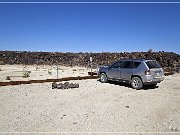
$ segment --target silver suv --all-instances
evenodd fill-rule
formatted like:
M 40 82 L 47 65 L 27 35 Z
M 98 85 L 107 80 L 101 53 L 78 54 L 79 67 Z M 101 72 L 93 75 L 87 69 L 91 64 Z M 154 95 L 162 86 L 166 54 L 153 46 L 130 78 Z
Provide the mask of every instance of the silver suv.
M 124 82 L 131 84 L 132 88 L 136 89 L 140 89 L 145 85 L 149 85 L 156 86 L 158 82 L 159 83 L 164 80 L 164 74 L 163 70 L 159 64 L 154 60 L 120 60 L 113 63 L 109 66 L 104 66 L 99 68 L 98 71 L 98 75 L 102 83 L 108 82 L 108 80 Z

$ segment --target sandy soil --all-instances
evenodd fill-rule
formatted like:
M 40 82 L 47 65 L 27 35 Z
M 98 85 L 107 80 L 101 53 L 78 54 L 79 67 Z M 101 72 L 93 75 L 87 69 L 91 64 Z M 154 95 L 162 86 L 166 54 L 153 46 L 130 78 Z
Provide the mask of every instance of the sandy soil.
M 169 134 L 172 133 L 180 134 L 180 74 L 175 74 L 171 76 L 166 76 L 164 81 L 159 84 L 156 88 L 147 87 L 142 90 L 135 90 L 124 84 L 111 82 L 109 83 L 101 83 L 95 79 L 89 80 L 84 80 L 68 81 L 75 83 L 75 82 L 80 84 L 80 88 L 60 90 L 60 89 L 51 89 L 51 83 L 35 84 L 12 86 L 4 86 L 0 87 L 0 133 L 7 132 L 47 132 L 48 135 L 51 132 L 76 132 L 83 133 L 90 132 L 102 134 L 111 133 L 119 133 L 132 132 L 145 134 L 143 133 L 155 133 L 159 132 L 163 133 L 165 132 Z

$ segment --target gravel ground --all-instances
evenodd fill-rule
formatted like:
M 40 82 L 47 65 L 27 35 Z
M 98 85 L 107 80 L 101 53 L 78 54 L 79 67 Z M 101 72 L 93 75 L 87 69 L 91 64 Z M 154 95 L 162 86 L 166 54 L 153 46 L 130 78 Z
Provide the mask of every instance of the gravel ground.
M 157 132 L 160 134 L 172 134 L 170 133 L 180 134 L 180 74 L 176 74 L 171 76 L 166 76 L 164 81 L 159 84 L 156 88 L 147 87 L 142 90 L 135 90 L 124 84 L 111 82 L 109 83 L 102 83 L 94 79 L 92 80 L 84 80 L 68 81 L 81 84 L 79 88 L 62 90 L 60 89 L 51 89 L 51 83 L 33 84 L 13 86 L 4 86 L 0 87 L 0 133 L 21 132 L 33 132 L 34 134 L 37 132 L 47 132 L 47 134 L 58 132 L 66 132 L 71 133 L 75 132 L 79 134 L 89 132 L 100 134 L 113 133 L 131 133 L 129 132 L 146 134 L 151 133 L 156 134 Z

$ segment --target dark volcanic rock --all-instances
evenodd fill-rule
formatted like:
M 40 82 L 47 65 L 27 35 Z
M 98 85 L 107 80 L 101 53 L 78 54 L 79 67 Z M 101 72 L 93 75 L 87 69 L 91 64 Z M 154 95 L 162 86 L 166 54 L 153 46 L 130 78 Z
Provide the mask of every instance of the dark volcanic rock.
M 177 54 L 172 52 L 150 52 L 152 51 L 146 52 L 134 52 L 130 53 L 126 52 L 114 53 L 105 52 L 99 53 L 71 53 L 51 52 L 33 52 L 21 51 L 23 52 L 15 51 L 0 51 L 0 61 L 1 61 L 5 64 L 20 64 L 31 65 L 35 64 L 38 65 L 43 64 L 52 65 L 56 65 L 56 64 L 64 66 L 71 66 L 71 67 L 75 66 L 79 66 L 90 67 L 89 58 L 92 57 L 93 59 L 93 68 L 96 68 L 97 66 L 110 64 L 112 62 L 116 60 L 123 59 L 150 59 L 157 60 L 162 66 L 165 70 L 166 71 L 170 70 L 175 72 L 178 67 L 179 69 L 180 61 L 180 55 Z
M 69 82 L 65 82 L 64 85 L 64 89 L 68 89 L 69 87 Z
M 65 82 L 64 84 L 62 83 L 56 84 L 58 83 L 53 82 L 52 85 L 52 89 L 56 88 L 59 89 L 64 89 L 75 88 L 79 88 L 79 84 L 77 83 L 73 83 Z
M 58 85 L 57 83 L 57 88 L 60 89 L 64 89 L 65 88 L 64 84 L 60 83 Z
M 58 83 L 54 82 L 52 84 L 52 89 L 57 88 L 57 84 Z

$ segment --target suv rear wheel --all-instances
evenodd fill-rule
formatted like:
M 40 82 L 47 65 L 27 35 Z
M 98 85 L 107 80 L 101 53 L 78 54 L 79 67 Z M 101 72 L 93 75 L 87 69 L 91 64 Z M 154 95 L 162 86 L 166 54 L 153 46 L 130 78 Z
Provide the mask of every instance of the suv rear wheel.
M 101 73 L 100 76 L 100 80 L 103 84 L 104 83 L 108 82 L 108 78 L 106 74 L 105 73 Z
M 142 88 L 143 86 L 142 80 L 138 77 L 133 77 L 131 81 L 131 87 L 134 89 L 138 89 L 138 90 Z

